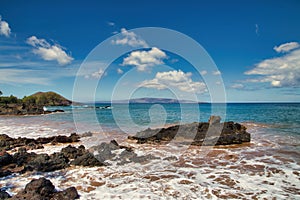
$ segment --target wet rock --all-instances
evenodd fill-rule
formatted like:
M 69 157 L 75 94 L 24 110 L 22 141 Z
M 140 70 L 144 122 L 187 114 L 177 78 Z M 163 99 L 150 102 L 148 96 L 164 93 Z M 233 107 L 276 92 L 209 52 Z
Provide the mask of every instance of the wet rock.
M 51 181 L 43 177 L 38 179 L 34 179 L 29 183 L 25 186 L 25 189 L 19 192 L 14 196 L 10 199 L 15 200 L 22 200 L 26 199 L 31 200 L 62 200 L 67 199 L 71 200 L 79 198 L 77 191 L 74 187 L 69 188 L 63 191 L 58 192 L 56 191 L 54 186 L 51 182 Z
M 65 111 L 61 109 L 57 109 L 52 111 L 54 113 L 62 112 L 66 112 Z
M 8 170 L 2 171 L 1 169 L 0 173 L 0 177 L 4 177 L 8 176 L 12 174 L 12 172 Z
M 82 137 L 89 137 L 93 136 L 93 133 L 89 131 L 87 132 L 86 132 L 80 135 Z
M 69 166 L 68 162 L 69 162 L 68 158 L 67 158 L 61 153 L 55 153 L 51 155 L 50 156 L 46 154 L 38 154 L 31 160 L 26 164 L 26 168 L 29 169 L 44 172 L 49 172 L 57 170 L 63 169 Z
M 221 117 L 219 116 L 210 116 L 209 121 L 208 120 L 209 125 L 218 124 L 221 122 Z
M 143 131 L 139 132 L 134 136 L 129 136 L 128 139 L 137 140 L 137 143 L 143 144 L 144 143 L 167 143 L 174 139 L 178 142 L 182 142 L 183 144 L 202 145 L 221 145 L 240 144 L 244 142 L 250 142 L 251 137 L 250 134 L 246 131 L 246 127 L 238 123 L 228 122 L 220 123 L 221 119 L 219 116 L 210 116 L 209 122 L 191 123 L 192 124 L 177 125 L 166 128 L 158 129 L 147 129 Z
M 72 165 L 83 166 L 104 166 L 105 164 L 99 160 L 95 158 L 95 156 L 93 154 L 89 153 L 85 153 L 85 154 L 79 157 L 78 157 L 71 162 Z
M 62 149 L 61 152 L 63 155 L 69 159 L 74 159 L 81 156 L 86 153 L 85 147 L 82 145 L 77 148 L 73 146 L 69 145 L 68 146 Z
M 0 167 L 10 164 L 13 162 L 13 157 L 9 154 L 7 152 L 3 151 L 4 152 L 0 152 Z
M 80 137 L 78 134 L 74 133 L 72 133 L 69 137 L 67 136 L 55 136 L 53 140 L 50 142 L 55 143 L 69 143 L 78 142 Z
M 94 153 L 95 158 L 106 165 L 111 162 L 114 162 L 119 165 L 123 165 L 130 162 L 143 163 L 153 159 L 157 159 L 157 157 L 151 155 L 147 155 L 139 156 L 135 153 L 131 147 L 128 147 L 120 145 L 114 140 L 113 140 L 109 143 L 101 143 L 100 145 L 92 147 L 90 151 Z
M 9 199 L 11 197 L 6 191 L 0 190 L 0 200 Z
M 45 199 L 43 200 L 48 200 L 50 199 L 52 194 L 55 192 L 55 188 L 53 184 L 52 184 L 50 180 L 44 178 L 40 178 L 38 179 L 34 179 L 29 183 L 25 186 L 25 189 L 19 192 L 14 196 L 13 195 L 12 200 L 30 199 L 39 200 Z
M 75 187 L 70 187 L 63 191 L 57 192 L 56 195 L 55 193 L 51 199 L 52 200 L 67 200 L 78 199 L 79 197 L 79 196 Z
M 38 149 L 43 148 L 42 144 L 52 143 L 56 144 L 57 143 L 69 143 L 78 142 L 80 138 L 79 134 L 73 133 L 69 136 L 60 136 L 62 135 L 57 136 L 47 137 L 48 138 L 42 137 L 36 139 L 26 138 L 24 138 L 20 137 L 15 139 L 3 134 L 0 135 L 0 151 L 13 149 L 17 147 L 24 147 L 29 150 L 34 149 Z
M 107 160 L 111 160 L 117 155 L 112 151 L 120 149 L 119 145 L 114 142 L 114 141 L 109 143 L 104 143 L 104 142 L 97 146 L 92 147 L 90 150 L 95 153 L 94 154 L 94 155 L 97 159 L 98 160 L 103 163 Z
M 28 153 L 25 148 L 19 148 L 17 154 L 16 152 L 13 156 L 13 163 L 14 163 L 18 166 L 22 166 L 24 165 L 36 157 L 38 155 L 35 153 Z

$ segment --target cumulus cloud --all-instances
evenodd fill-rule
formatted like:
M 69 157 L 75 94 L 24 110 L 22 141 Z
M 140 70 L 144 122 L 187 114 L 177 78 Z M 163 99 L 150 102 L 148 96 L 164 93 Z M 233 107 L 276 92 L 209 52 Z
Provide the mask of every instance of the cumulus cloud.
M 254 68 L 250 70 L 245 72 L 246 75 L 254 75 L 257 77 L 250 79 L 248 79 L 247 82 L 260 83 L 270 83 L 271 86 L 276 87 L 300 87 L 300 49 L 291 48 L 289 45 L 285 46 L 280 45 L 278 48 L 280 49 L 279 52 L 285 52 L 289 51 L 289 52 L 279 57 L 272 58 L 264 60 L 257 64 L 256 64 Z M 296 45 L 291 45 L 294 46 Z
M 240 83 L 236 83 L 232 85 L 231 84 L 231 88 L 236 89 L 240 89 L 244 88 L 244 85 Z
M 35 36 L 32 36 L 28 38 L 26 42 L 30 45 L 34 47 L 33 52 L 35 54 L 41 56 L 44 60 L 51 61 L 55 60 L 56 61 L 61 65 L 65 65 L 71 63 L 71 61 L 75 58 L 73 58 L 65 52 L 64 48 L 57 44 L 54 44 L 52 45 L 49 43 L 44 39 L 39 39 Z
M 115 23 L 113 22 L 108 22 L 107 24 L 110 26 L 115 26 Z
M 89 75 L 87 75 L 83 76 L 87 79 L 98 79 L 102 77 L 104 74 L 105 76 L 105 74 L 104 70 L 100 68 L 98 71 L 94 72 L 93 73 Z
M 207 91 L 206 86 L 203 82 L 195 82 L 191 79 L 192 73 L 188 72 L 189 73 L 184 73 L 183 71 L 179 70 L 173 70 L 175 71 L 162 72 L 158 72 L 153 80 L 146 80 L 142 82 L 139 86 L 141 87 L 150 88 L 154 88 L 160 90 L 168 88 L 176 88 L 183 92 L 202 93 L 206 92 Z
M 167 57 L 166 53 L 159 49 L 155 47 L 154 47 L 147 51 L 137 51 L 131 52 L 129 56 L 123 59 L 123 63 L 120 65 L 124 66 L 129 65 L 136 66 L 138 71 L 144 71 L 149 67 L 156 66 L 154 65 L 164 64 L 163 59 L 167 58 Z
M 288 52 L 292 50 L 300 47 L 299 43 L 295 42 L 288 42 L 290 43 L 285 43 L 278 46 L 276 46 L 273 48 L 276 52 L 281 53 L 283 53 Z
M 214 71 L 211 73 L 214 75 L 221 75 L 221 72 L 218 70 Z
M 9 37 L 10 33 L 11 35 L 11 30 L 8 23 L 5 21 L 3 21 L 1 15 L 0 17 L 0 35 L 5 35 L 3 36 Z
M 203 76 L 207 74 L 207 72 L 208 71 L 204 70 L 199 73 Z
M 123 74 L 124 73 L 122 69 L 118 68 L 117 71 L 118 74 Z
M 112 44 L 119 45 L 128 45 L 134 47 L 141 47 L 146 48 L 150 46 L 141 38 L 133 32 L 131 32 L 127 30 L 124 28 L 122 28 L 121 31 L 121 35 L 122 37 L 115 40 L 112 40 Z

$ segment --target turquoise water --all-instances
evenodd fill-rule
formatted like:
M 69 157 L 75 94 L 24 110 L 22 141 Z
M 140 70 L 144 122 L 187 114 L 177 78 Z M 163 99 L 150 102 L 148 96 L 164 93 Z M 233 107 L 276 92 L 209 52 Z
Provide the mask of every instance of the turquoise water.
M 300 103 L 231 103 L 227 104 L 157 104 L 113 104 L 111 109 L 99 109 L 92 107 L 81 106 L 77 107 L 59 107 L 67 112 L 66 113 L 45 116 L 46 120 L 74 122 L 86 124 L 92 128 L 99 123 L 102 128 L 104 127 L 109 129 L 118 130 L 120 126 L 129 128 L 138 127 L 154 127 L 161 126 L 165 124 L 184 123 L 188 123 L 198 121 L 207 121 L 210 115 L 221 115 L 223 121 L 248 122 L 268 125 L 271 130 L 284 134 L 300 134 Z M 109 104 L 96 104 L 97 107 L 103 107 Z M 58 109 L 56 107 L 48 109 Z
M 102 167 L 98 169 L 86 167 L 71 169 L 62 177 L 65 172 L 58 171 L 51 174 L 40 174 L 44 176 L 49 176 L 58 187 L 74 186 L 87 187 L 94 187 L 91 181 L 104 180 L 104 185 L 97 187 L 91 192 L 84 189 L 78 190 L 83 199 L 105 199 L 116 194 L 122 194 L 124 200 L 133 195 L 142 195 L 146 194 L 152 199 L 160 199 L 162 195 L 168 199 L 175 199 L 172 193 L 166 193 L 163 187 L 170 188 L 188 199 L 197 199 L 201 197 L 209 199 L 218 199 L 217 192 L 227 195 L 234 195 L 238 198 L 227 197 L 232 199 L 300 199 L 299 173 L 300 169 L 300 103 L 237 103 L 233 104 L 199 104 L 114 104 L 111 109 L 97 109 L 92 105 L 73 107 L 61 107 L 66 112 L 46 115 L 32 116 L 0 116 L 0 134 L 6 134 L 14 138 L 21 137 L 36 138 L 64 134 L 68 135 L 72 132 L 83 133 L 87 131 L 93 131 L 92 137 L 81 137 L 81 142 L 86 148 L 115 139 L 120 144 L 133 147 L 134 151 L 141 155 L 151 154 L 161 158 L 142 164 L 130 163 L 126 166 L 120 165 Z M 210 115 L 222 115 L 222 120 L 243 123 L 251 135 L 251 143 L 239 145 L 214 147 L 206 157 L 202 157 L 202 147 L 191 146 L 187 149 L 183 145 L 183 151 L 180 147 L 169 145 L 140 145 L 126 139 L 127 135 L 148 127 L 159 127 L 170 124 L 185 123 L 197 121 L 207 121 Z M 10 176 L 0 180 L 0 184 L 13 190 L 18 187 L 23 188 L 32 178 L 36 178 L 36 174 L 24 174 L 17 176 Z M 59 151 L 64 146 L 55 146 L 51 145 L 37 151 L 49 153 Z M 150 180 L 146 178 L 152 176 L 161 177 L 157 180 Z M 191 184 L 181 184 L 181 180 L 188 180 Z M 108 104 L 97 104 L 96 107 L 104 107 Z M 178 159 L 169 161 L 170 156 Z M 47 108 L 55 110 L 60 107 Z

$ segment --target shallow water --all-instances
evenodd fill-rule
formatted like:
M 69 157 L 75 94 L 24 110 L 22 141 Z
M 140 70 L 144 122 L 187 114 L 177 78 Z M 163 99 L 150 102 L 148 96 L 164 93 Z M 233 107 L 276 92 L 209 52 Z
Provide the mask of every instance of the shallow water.
M 75 167 L 50 173 L 28 173 L 20 175 L 14 175 L 0 179 L 0 188 L 7 188 L 10 193 L 14 194 L 22 188 L 33 178 L 44 176 L 50 179 L 58 189 L 64 189 L 71 186 L 76 186 L 82 199 L 136 199 L 245 199 L 300 199 L 300 151 L 299 114 L 300 104 L 260 104 L 240 105 L 227 105 L 227 119 L 243 123 L 251 134 L 251 142 L 246 144 L 214 147 L 183 146 L 171 145 L 136 144 L 132 141 L 126 140 L 127 134 L 113 127 L 114 123 L 106 116 L 107 123 L 102 123 L 100 132 L 90 121 L 80 120 L 76 126 L 80 126 L 84 129 L 94 131 L 93 137 L 83 137 L 81 143 L 88 147 L 98 144 L 104 141 L 109 141 L 113 138 L 123 145 L 132 146 L 137 154 L 141 155 L 152 154 L 160 158 L 142 164 L 132 163 L 120 166 L 114 163 L 110 166 L 89 168 L 85 167 Z M 0 117 L 0 133 L 5 133 L 14 137 L 22 136 L 31 137 L 36 137 L 63 134 L 69 134 L 78 130 L 70 118 L 72 115 L 72 111 L 65 113 L 52 115 L 19 117 Z M 50 153 L 58 151 L 66 145 L 54 146 L 48 145 L 45 149 L 33 150 L 40 153 L 45 152 Z M 140 118 L 145 114 L 150 105 L 144 107 L 138 106 Z M 205 106 L 202 110 L 201 116 L 210 116 L 209 108 Z M 167 112 L 179 113 L 173 105 L 168 105 Z M 82 109 L 83 116 L 92 111 Z M 167 123 L 178 123 L 178 120 L 171 120 Z M 194 117 L 190 116 L 192 122 Z

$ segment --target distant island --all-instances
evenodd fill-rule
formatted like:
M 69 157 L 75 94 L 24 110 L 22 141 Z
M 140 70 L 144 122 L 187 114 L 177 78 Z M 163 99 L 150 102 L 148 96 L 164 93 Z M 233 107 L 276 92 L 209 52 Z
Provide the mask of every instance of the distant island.
M 56 93 L 51 91 L 47 92 L 38 92 L 33 94 L 29 96 L 26 96 L 21 99 L 17 98 L 18 97 L 12 95 L 8 96 L 1 96 L 2 92 L 0 90 L 0 115 L 31 115 L 46 114 L 54 112 L 63 112 L 63 110 L 59 110 L 49 111 L 44 108 L 46 106 L 65 106 L 76 105 L 80 105 L 83 103 L 74 102 Z M 177 103 L 189 103 L 193 104 L 202 103 L 206 102 L 200 102 L 189 100 L 182 100 L 167 98 L 137 98 L 135 99 L 124 100 L 104 101 L 97 101 L 92 103 L 102 103 L 106 104 L 117 103 L 121 104 L 130 103 L 147 103 L 151 104 L 156 103 L 168 104 Z
M 157 103 L 167 103 L 165 104 L 172 103 L 190 103 L 194 104 L 201 103 L 206 103 L 204 102 L 200 102 L 189 100 L 182 100 L 167 98 L 134 98 L 136 99 L 119 100 L 113 100 L 112 102 L 108 101 L 98 101 L 95 103 L 120 103 L 118 104 L 127 103 L 150 103 L 148 104 Z
M 0 96 L 0 115 L 26 115 L 47 114 L 52 112 L 44 109 L 44 106 L 68 106 L 72 104 L 72 101 L 71 101 L 56 93 L 51 91 L 49 92 L 38 92 L 29 96 L 26 96 L 21 99 L 18 98 L 12 95 L 8 96 Z M 64 112 L 61 110 L 55 110 L 55 112 Z

